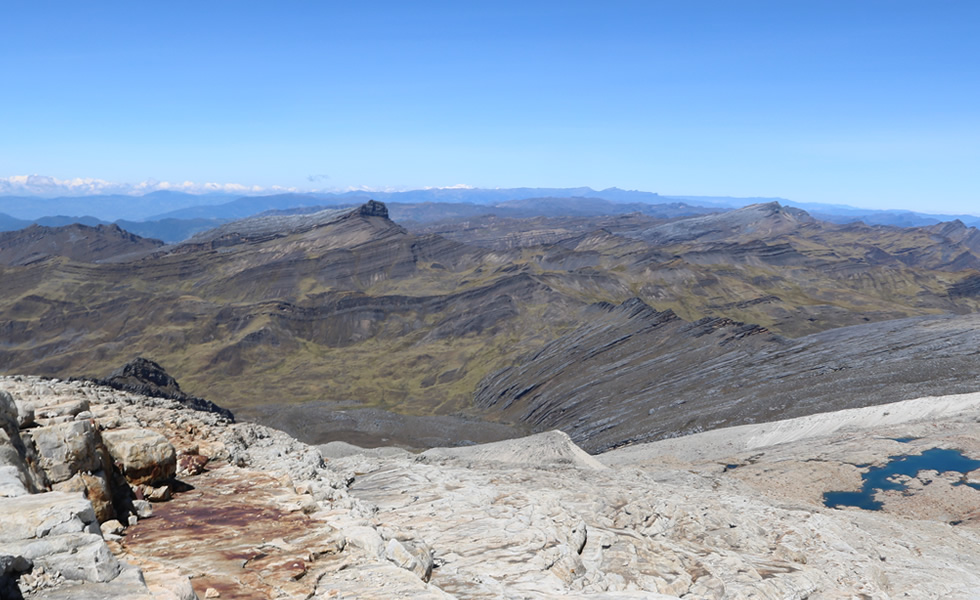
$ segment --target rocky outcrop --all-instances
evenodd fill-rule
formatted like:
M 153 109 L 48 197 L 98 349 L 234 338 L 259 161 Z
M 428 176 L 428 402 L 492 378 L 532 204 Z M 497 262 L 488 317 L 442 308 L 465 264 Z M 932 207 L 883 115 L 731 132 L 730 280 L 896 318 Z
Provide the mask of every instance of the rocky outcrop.
M 104 542 L 92 504 L 79 494 L 52 491 L 6 499 L 0 502 L 3 510 L 0 514 L 0 542 L 5 550 L 51 572 L 56 572 L 66 579 L 96 582 L 107 582 L 119 575 L 122 567 Z
M 99 451 L 98 433 L 91 420 L 74 420 L 26 430 L 24 436 L 39 458 L 39 464 L 52 484 L 64 482 L 80 472 L 91 472 L 101 470 L 104 460 Z
M 28 461 L 35 455 L 29 451 L 20 434 L 20 423 L 34 420 L 21 416 L 28 410 L 32 411 L 27 404 L 15 401 L 11 395 L 0 389 L 0 497 L 11 497 L 34 493 L 47 484 L 42 471 L 32 467 L 33 463 Z
M 917 453 L 929 447 L 955 447 L 980 457 L 980 395 L 922 400 L 697 435 L 589 457 L 562 432 L 454 449 L 432 449 L 419 455 L 393 449 L 364 451 L 350 445 L 326 445 L 327 457 L 281 432 L 250 423 L 232 423 L 212 413 L 191 410 L 174 400 L 140 396 L 85 382 L 6 377 L 0 385 L 14 396 L 0 396 L 6 456 L 28 457 L 37 429 L 88 422 L 96 454 L 105 448 L 113 490 L 129 491 L 116 519 L 100 519 L 88 490 L 54 491 L 47 488 L 90 475 L 80 470 L 61 483 L 0 498 L 0 592 L 4 598 L 186 600 L 197 598 L 381 599 L 518 598 L 774 600 L 793 598 L 909 597 L 966 600 L 980 587 L 980 555 L 975 544 L 980 502 L 979 471 L 959 477 L 927 471 L 908 478 L 907 492 L 883 494 L 881 512 L 831 509 L 822 504 L 822 493 L 860 484 L 862 470 L 900 452 Z M 176 455 L 177 479 L 143 484 L 127 480 L 121 439 L 147 457 L 163 446 Z M 15 432 L 29 441 L 18 452 L 10 435 L 16 406 L 34 405 L 37 424 Z M 47 468 L 61 476 L 82 464 L 88 444 L 64 446 L 76 467 Z M 85 400 L 86 409 L 72 416 L 68 404 Z M 167 486 L 170 500 L 145 501 Z M 706 336 L 722 331 L 704 322 L 697 331 Z M 648 310 L 635 304 L 627 312 L 635 317 Z
M 144 497 L 153 498 L 154 486 L 171 480 L 176 470 L 174 447 L 158 432 L 144 428 L 134 416 L 124 417 L 122 411 L 107 410 L 103 398 L 92 384 L 31 381 L 16 377 L 2 386 L 15 392 L 16 400 L 6 390 L 0 393 L 0 546 L 7 557 L 0 585 L 6 597 L 20 597 L 24 592 L 52 599 L 64 591 L 70 597 L 139 598 L 150 597 L 139 571 L 119 561 L 105 539 L 118 539 L 119 517 L 132 525 L 152 514 Z
M 0 456 L 9 463 L 0 500 L 0 589 L 5 597 L 96 599 L 145 598 L 190 600 L 203 597 L 306 598 L 323 591 L 334 575 L 356 560 L 359 574 L 378 586 L 379 598 L 396 588 L 409 597 L 446 597 L 426 583 L 433 567 L 430 548 L 422 541 L 396 531 L 380 531 L 367 519 L 372 513 L 346 494 L 347 477 L 328 470 L 319 452 L 278 431 L 247 423 L 235 424 L 215 413 L 191 410 L 176 400 L 141 396 L 79 380 L 67 382 L 19 377 L 1 379 L 0 414 L 3 423 Z M 22 430 L 17 406 L 34 407 L 36 422 Z M 377 551 L 357 540 L 377 540 Z
M 360 206 L 357 210 L 357 214 L 367 217 L 379 217 L 387 219 L 389 216 L 388 210 L 385 204 L 374 200 L 369 200 L 368 202 Z
M 161 365 L 143 357 L 137 357 L 114 371 L 107 377 L 95 382 L 117 389 L 143 395 L 177 400 L 192 409 L 215 413 L 230 420 L 234 420 L 234 414 L 229 410 L 219 406 L 208 400 L 188 395 L 181 390 L 178 381 L 168 374 Z
M 175 475 L 177 465 L 175 449 L 164 436 L 152 430 L 133 428 L 106 431 L 102 436 L 106 449 L 129 483 L 136 486 L 147 484 L 151 485 L 163 483 Z
M 603 464 L 574 444 L 566 433 L 559 431 L 552 431 L 529 437 L 457 448 L 432 448 L 419 454 L 419 460 L 435 460 L 450 459 L 507 464 L 515 467 L 540 468 L 553 465 L 574 467 L 589 470 L 601 470 L 606 468 Z

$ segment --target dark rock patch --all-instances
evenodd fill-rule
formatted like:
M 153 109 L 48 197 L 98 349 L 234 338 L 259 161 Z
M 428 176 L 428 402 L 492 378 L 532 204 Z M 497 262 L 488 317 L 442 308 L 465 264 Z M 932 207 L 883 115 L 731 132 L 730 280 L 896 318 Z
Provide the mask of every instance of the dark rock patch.
M 141 357 L 137 357 L 111 373 L 107 378 L 93 380 L 97 383 L 117 389 L 147 396 L 165 398 L 175 400 L 192 409 L 220 415 L 233 422 L 235 417 L 231 411 L 205 399 L 188 395 L 182 392 L 177 381 L 165 371 L 163 367 L 154 361 Z

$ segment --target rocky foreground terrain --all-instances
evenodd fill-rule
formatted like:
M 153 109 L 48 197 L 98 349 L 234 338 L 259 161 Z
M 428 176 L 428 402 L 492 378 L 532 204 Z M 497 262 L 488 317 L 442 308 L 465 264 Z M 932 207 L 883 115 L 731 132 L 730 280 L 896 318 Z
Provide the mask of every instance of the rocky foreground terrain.
M 980 458 L 980 394 L 928 398 L 726 429 L 589 456 L 558 431 L 495 443 L 412 454 L 395 448 L 361 449 L 339 441 L 312 448 L 274 430 L 186 407 L 176 400 L 147 397 L 87 382 L 16 376 L 0 378 L 0 598 L 94 599 L 287 598 L 683 598 L 687 599 L 976 598 L 980 592 L 980 494 L 980 470 L 965 474 L 924 471 L 902 478 L 907 490 L 879 492 L 880 511 L 826 508 L 823 493 L 860 488 L 862 474 L 896 456 L 937 448 L 959 449 L 972 458 Z

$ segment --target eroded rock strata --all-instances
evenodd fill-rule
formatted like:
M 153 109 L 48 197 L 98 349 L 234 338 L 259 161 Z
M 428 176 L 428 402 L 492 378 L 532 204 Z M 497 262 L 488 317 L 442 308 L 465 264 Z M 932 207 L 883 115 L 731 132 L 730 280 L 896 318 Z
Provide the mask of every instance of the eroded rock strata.
M 760 425 L 748 425 L 589 456 L 558 430 L 516 440 L 414 454 L 393 448 L 365 450 L 338 441 L 315 449 L 272 429 L 189 408 L 174 399 L 148 397 L 83 381 L 4 376 L 0 385 L 0 598 L 305 598 L 677 598 L 692 599 L 971 598 L 980 587 L 980 498 L 979 471 L 965 474 L 923 471 L 902 480 L 906 490 L 879 492 L 882 511 L 827 508 L 821 499 L 827 491 L 859 488 L 862 474 L 893 456 L 946 447 L 980 458 L 980 394 L 915 400 Z

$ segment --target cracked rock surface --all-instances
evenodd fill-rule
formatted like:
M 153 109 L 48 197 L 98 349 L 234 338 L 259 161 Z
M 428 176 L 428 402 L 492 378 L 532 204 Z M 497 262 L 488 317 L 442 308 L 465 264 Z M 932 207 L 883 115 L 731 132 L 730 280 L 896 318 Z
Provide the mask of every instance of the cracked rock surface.
M 4 376 L 0 381 L 0 598 L 314 598 L 479 598 L 702 599 L 973 598 L 980 587 L 980 490 L 961 483 L 980 481 L 980 472 L 961 475 L 928 470 L 904 479 L 906 491 L 879 493 L 882 511 L 827 508 L 821 501 L 825 491 L 857 489 L 866 470 L 899 454 L 916 454 L 933 447 L 954 448 L 980 459 L 980 394 L 917 400 L 774 423 L 733 428 L 589 456 L 560 431 L 485 445 L 412 453 L 326 446 L 321 451 L 261 425 L 230 422 L 218 414 L 194 411 L 173 400 L 146 397 L 85 382 Z

